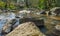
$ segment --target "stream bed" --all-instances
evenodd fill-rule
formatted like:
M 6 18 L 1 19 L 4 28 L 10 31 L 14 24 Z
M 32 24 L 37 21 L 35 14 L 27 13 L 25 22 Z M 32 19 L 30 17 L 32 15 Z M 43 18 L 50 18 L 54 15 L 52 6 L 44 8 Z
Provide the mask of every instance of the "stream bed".
M 2 13 L 0 14 L 0 33 L 1 33 L 2 28 L 4 26 L 4 24 L 6 24 L 9 21 L 15 18 L 16 15 L 15 13 Z M 44 19 L 44 22 L 50 22 L 51 24 L 57 24 L 60 23 L 60 21 L 59 20 L 56 20 L 51 18 L 53 21 L 50 22 L 50 19 L 48 19 L 48 16 L 41 16 L 39 19 Z M 41 32 L 45 33 L 48 30 L 43 27 L 41 27 Z M 57 18 L 58 18 L 58 17 Z M 47 19 L 48 19 L 48 20 Z M 18 22 L 19 22 L 19 21 Z

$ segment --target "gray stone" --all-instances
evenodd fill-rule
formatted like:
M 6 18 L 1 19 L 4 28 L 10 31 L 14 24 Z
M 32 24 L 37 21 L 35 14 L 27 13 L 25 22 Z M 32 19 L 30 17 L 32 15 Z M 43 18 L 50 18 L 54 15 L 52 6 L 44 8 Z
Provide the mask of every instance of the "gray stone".
M 53 8 L 50 10 L 52 14 L 52 15 L 56 16 L 60 16 L 60 7 L 57 7 Z

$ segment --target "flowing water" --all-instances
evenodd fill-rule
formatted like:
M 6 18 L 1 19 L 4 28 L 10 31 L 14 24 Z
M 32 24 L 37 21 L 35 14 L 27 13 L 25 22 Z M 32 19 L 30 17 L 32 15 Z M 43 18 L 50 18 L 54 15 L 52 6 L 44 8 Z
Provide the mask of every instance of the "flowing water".
M 4 25 L 5 24 L 9 21 L 15 18 L 15 14 L 13 13 L 0 13 L 0 34 L 2 29 L 2 28 Z

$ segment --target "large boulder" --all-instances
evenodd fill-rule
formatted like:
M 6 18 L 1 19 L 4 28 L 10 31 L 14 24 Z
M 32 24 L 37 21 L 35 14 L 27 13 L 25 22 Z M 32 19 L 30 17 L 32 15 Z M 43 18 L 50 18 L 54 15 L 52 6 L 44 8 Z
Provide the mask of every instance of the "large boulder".
M 25 23 L 24 23 L 15 28 L 12 32 L 6 35 L 7 36 L 44 36 L 46 35 L 42 34 L 35 24 L 32 22 L 27 22 Z
M 60 7 L 54 7 L 56 8 L 52 8 L 50 11 L 52 14 L 53 15 L 59 16 L 60 14 Z

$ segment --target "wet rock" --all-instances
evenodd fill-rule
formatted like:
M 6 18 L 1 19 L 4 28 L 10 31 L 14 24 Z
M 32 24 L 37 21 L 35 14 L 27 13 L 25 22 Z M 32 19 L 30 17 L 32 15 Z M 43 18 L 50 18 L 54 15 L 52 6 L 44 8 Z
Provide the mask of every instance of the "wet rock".
M 55 35 L 52 33 L 46 35 L 49 36 L 57 36 L 59 35 Z
M 40 26 L 44 26 L 44 20 L 42 19 L 38 20 L 40 19 L 30 18 L 22 18 L 21 20 L 20 18 L 20 23 L 30 22 L 34 22 L 38 27 Z
M 3 26 L 1 33 L 1 35 L 5 35 L 9 33 L 13 30 L 19 25 L 19 21 L 16 19 L 14 19 L 10 21 Z
M 42 34 L 33 22 L 27 22 L 25 23 L 24 23 L 20 25 L 16 28 L 10 33 L 5 36 L 44 36 L 44 34 Z
M 30 13 L 30 11 L 26 10 L 21 10 L 23 11 L 19 11 L 19 13 Z
M 17 18 L 21 18 L 19 16 L 15 16 Z
M 2 12 L 1 8 L 0 11 L 1 12 Z
M 55 28 L 60 31 L 60 25 L 56 25 Z
M 60 16 L 60 7 L 57 7 L 53 8 L 50 10 L 52 14 L 52 15 L 59 16 Z
M 53 28 L 52 34 L 55 35 L 60 36 L 60 30 L 54 29 Z
M 46 14 L 45 10 L 43 10 L 39 13 L 42 14 L 46 15 L 44 14 Z
M 48 15 L 52 15 L 51 10 L 50 12 L 49 10 Z
M 55 36 L 60 36 L 60 27 L 59 29 L 60 26 L 58 25 L 55 26 L 55 27 L 51 29 L 48 35 Z
M 1 36 L 2 28 L 4 25 L 5 24 L 6 24 L 8 20 L 4 19 L 0 19 L 0 34 Z
M 9 33 L 11 28 L 10 29 L 11 25 L 12 24 L 5 24 L 2 29 L 1 34 L 1 35 L 5 35 Z
M 15 28 L 19 25 L 19 18 L 17 18 L 13 20 L 11 24 L 12 24 L 12 28 L 14 29 Z M 14 22 L 13 23 L 13 21 L 14 21 Z
M 21 18 L 29 16 L 29 14 L 32 12 L 28 10 L 22 10 L 20 11 L 19 12 L 17 15 L 18 16 Z

